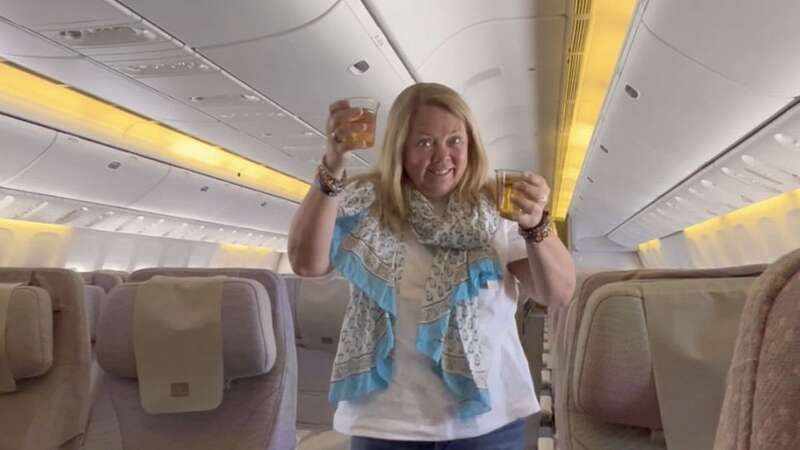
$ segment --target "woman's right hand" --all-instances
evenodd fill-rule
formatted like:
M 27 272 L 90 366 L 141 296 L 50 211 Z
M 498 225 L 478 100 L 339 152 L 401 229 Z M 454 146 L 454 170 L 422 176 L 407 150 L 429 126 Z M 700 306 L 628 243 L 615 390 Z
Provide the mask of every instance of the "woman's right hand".
M 354 132 L 364 132 L 368 130 L 368 125 L 363 122 L 358 122 L 366 112 L 361 108 L 351 108 L 348 100 L 339 100 L 329 105 L 329 115 L 326 128 L 327 140 L 327 149 L 323 161 L 327 169 L 337 178 L 341 176 L 344 170 L 347 152 L 367 148 L 369 147 L 363 142 L 348 142 L 347 136 Z

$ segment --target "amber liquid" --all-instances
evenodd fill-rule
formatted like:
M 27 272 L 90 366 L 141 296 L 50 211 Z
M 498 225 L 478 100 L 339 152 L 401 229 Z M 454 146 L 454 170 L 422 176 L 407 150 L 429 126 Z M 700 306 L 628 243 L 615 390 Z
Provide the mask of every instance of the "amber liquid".
M 367 124 L 367 130 L 365 131 L 351 132 L 343 137 L 343 142 L 349 146 L 358 147 L 372 147 L 375 142 L 376 114 L 371 111 L 365 111 L 358 121 L 351 122 L 354 124 Z
M 516 220 L 519 212 L 519 208 L 515 206 L 512 200 L 514 190 L 513 185 L 521 180 L 521 176 L 515 175 L 509 175 L 507 174 L 498 180 L 498 206 L 499 214 L 503 217 L 510 220 Z

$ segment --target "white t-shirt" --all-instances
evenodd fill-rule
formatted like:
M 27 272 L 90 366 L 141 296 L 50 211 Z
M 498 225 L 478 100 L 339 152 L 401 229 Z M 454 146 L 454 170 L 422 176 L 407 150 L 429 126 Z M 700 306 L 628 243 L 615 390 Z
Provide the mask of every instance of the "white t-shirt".
M 516 223 L 501 218 L 493 243 L 505 270 L 503 282 L 494 281 L 479 291 L 479 317 L 486 348 L 485 352 L 491 359 L 488 377 L 491 411 L 467 420 L 459 419 L 456 414 L 457 401 L 432 369 L 430 360 L 416 351 L 416 329 L 421 313 L 421 302 L 424 297 L 424 284 L 432 266 L 433 254 L 415 238 L 412 232 L 405 232 L 406 258 L 397 294 L 393 380 L 388 388 L 355 401 L 339 403 L 334 419 L 334 429 L 340 433 L 381 439 L 439 441 L 474 437 L 490 432 L 518 419 L 538 412 L 540 408 L 535 393 L 527 360 L 520 341 L 515 322 L 516 302 L 516 281 L 506 266 L 509 262 L 526 258 L 525 241 L 516 233 Z

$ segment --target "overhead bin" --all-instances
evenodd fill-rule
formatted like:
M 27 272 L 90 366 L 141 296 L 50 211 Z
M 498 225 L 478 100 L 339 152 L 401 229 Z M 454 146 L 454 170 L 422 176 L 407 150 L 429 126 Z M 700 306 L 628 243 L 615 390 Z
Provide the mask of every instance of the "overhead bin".
M 748 1 L 709 0 L 700 2 L 692 0 L 653 0 L 648 3 L 643 20 L 656 35 L 670 46 L 713 71 L 760 94 L 781 97 L 795 97 L 800 95 L 800 60 L 795 57 L 800 36 L 800 29 L 797 25 L 797 19 L 800 15 L 800 3 L 795 0 L 775 0 L 766 2 Z
M 4 184 L 10 188 L 112 205 L 124 206 L 139 198 L 164 178 L 169 166 L 69 135 L 59 134 L 56 140 L 43 156 L 27 169 Z
M 0 166 L 0 185 L 4 185 L 5 181 L 17 174 L 38 158 L 52 144 L 56 137 L 56 132 L 50 129 L 31 124 L 27 122 L 6 116 L 0 114 L 0 150 L 3 156 Z
M 276 232 L 282 232 L 282 230 L 288 230 L 297 207 L 296 204 L 255 191 L 231 186 L 226 194 L 223 208 L 209 214 L 207 220 L 261 230 L 272 230 Z
M 233 187 L 228 183 L 181 169 L 173 169 L 156 187 L 137 200 L 127 206 L 137 209 L 145 210 L 157 213 L 202 220 L 206 220 L 210 217 L 217 217 L 231 199 Z
M 572 203 L 572 213 L 580 216 L 580 223 L 591 223 L 594 235 L 605 235 L 705 163 L 712 159 L 790 102 L 791 98 L 776 98 L 756 94 L 750 89 L 720 76 L 672 49 L 644 27 L 640 25 L 602 116 L 602 121 L 596 130 Z M 579 227 L 575 239 L 588 236 Z

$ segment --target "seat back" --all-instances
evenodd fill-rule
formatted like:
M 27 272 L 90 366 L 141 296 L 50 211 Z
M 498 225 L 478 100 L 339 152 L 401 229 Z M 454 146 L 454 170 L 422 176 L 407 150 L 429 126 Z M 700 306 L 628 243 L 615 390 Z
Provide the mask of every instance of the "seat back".
M 109 292 L 116 286 L 123 283 L 124 279 L 119 273 L 106 271 L 95 271 L 91 272 L 82 272 L 80 273 L 87 285 L 92 285 L 97 286 L 103 289 L 105 293 Z
M 800 318 L 800 250 L 795 250 L 769 267 L 754 285 L 744 309 L 735 351 L 728 378 L 727 389 L 714 448 L 716 450 L 786 450 L 800 448 L 800 353 L 798 342 Z
M 87 318 L 88 318 L 91 341 L 95 343 L 96 337 L 96 326 L 98 318 L 100 314 L 100 310 L 104 301 L 106 296 L 106 292 L 102 287 L 94 285 L 84 285 L 84 295 L 87 306 Z
M 44 450 L 77 448 L 88 417 L 90 406 L 90 383 L 91 349 L 83 280 L 74 272 L 62 269 L 1 268 L 0 283 L 23 283 L 27 285 L 13 290 L 7 310 L 6 351 L 16 383 L 16 391 L 0 395 L 0 450 Z
M 259 401 L 264 407 L 259 414 L 252 417 L 247 421 L 248 426 L 252 426 L 246 437 L 254 442 L 252 445 L 242 445 L 241 448 L 255 448 L 269 450 L 281 450 L 294 447 L 296 436 L 295 419 L 297 408 L 297 356 L 295 351 L 294 328 L 291 309 L 285 283 L 281 277 L 270 270 L 237 268 L 211 269 L 199 268 L 152 268 L 139 270 L 130 274 L 127 281 L 132 283 L 148 280 L 157 275 L 180 277 L 224 276 L 254 280 L 264 287 L 269 297 L 275 338 L 276 354 L 275 363 L 270 372 L 258 382 L 270 387 L 261 397 L 245 399 L 249 401 Z M 237 448 L 223 445 L 215 448 Z M 190 448 L 177 446 L 168 448 Z
M 271 377 L 277 359 L 271 302 L 264 286 L 254 280 L 239 278 L 222 278 L 220 295 L 222 368 L 225 383 L 221 404 L 213 409 L 189 412 L 185 409 L 165 414 L 148 414 L 143 406 L 140 372 L 142 354 L 134 330 L 134 309 L 145 283 L 125 283 L 112 291 L 98 326 L 97 361 L 105 373 L 99 386 L 98 401 L 93 410 L 85 445 L 87 449 L 119 448 L 124 450 L 146 448 L 160 449 L 278 448 L 293 440 L 295 436 L 278 436 L 272 426 L 281 414 L 288 414 L 280 405 L 281 392 L 280 377 Z M 178 283 L 173 278 L 159 281 L 166 285 Z M 111 448 L 104 437 L 115 434 Z M 186 392 L 191 388 L 187 383 Z
M 556 389 L 556 424 L 559 436 L 558 449 L 577 450 L 583 447 L 578 441 L 604 440 L 609 436 L 618 436 L 621 440 L 642 438 L 642 448 L 664 448 L 656 443 L 649 443 L 649 432 L 644 432 L 648 426 L 655 429 L 659 426 L 652 412 L 654 397 L 645 390 L 641 392 L 638 418 L 642 419 L 641 428 L 633 433 L 624 433 L 616 425 L 597 422 L 591 416 L 581 412 L 576 403 L 576 387 L 580 382 L 575 371 L 579 342 L 579 333 L 582 328 L 589 300 L 596 291 L 609 284 L 624 281 L 669 279 L 680 280 L 726 278 L 752 278 L 758 275 L 765 269 L 764 265 L 731 268 L 700 270 L 640 270 L 596 273 L 585 278 L 578 288 L 574 299 L 567 309 L 559 312 L 555 338 L 557 357 L 555 364 L 558 382 Z M 644 371 L 650 366 L 645 355 L 639 354 L 645 361 L 641 363 Z M 608 444 L 612 446 L 621 444 L 612 440 Z M 616 423 L 620 426 L 626 426 L 624 420 Z M 646 384 L 650 384 L 650 380 L 642 380 Z M 636 405 L 627 405 L 630 409 Z
M 298 377 L 298 409 L 297 418 L 298 426 L 307 429 L 331 429 L 333 420 L 334 410 L 328 399 L 329 384 L 344 313 L 350 299 L 350 285 L 346 280 L 332 275 L 322 277 L 294 277 L 297 333 Z

